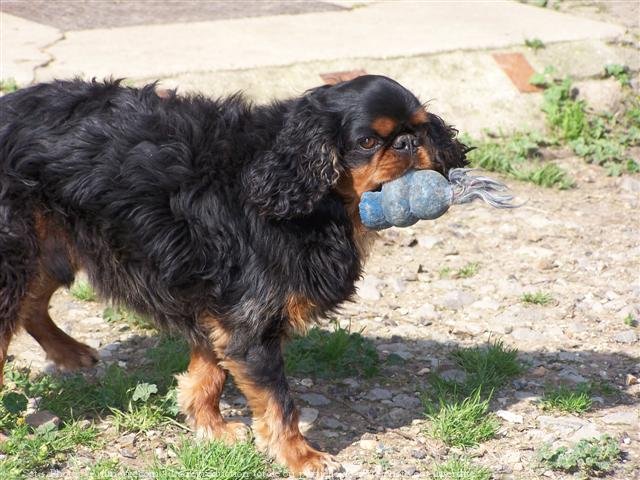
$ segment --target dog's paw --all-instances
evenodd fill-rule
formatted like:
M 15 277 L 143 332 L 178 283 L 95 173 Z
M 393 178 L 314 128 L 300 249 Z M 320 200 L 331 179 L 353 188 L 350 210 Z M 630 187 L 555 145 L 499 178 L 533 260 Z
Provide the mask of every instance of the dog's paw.
M 72 371 L 95 366 L 99 359 L 98 352 L 94 349 L 85 344 L 73 340 L 65 342 L 64 348 L 60 348 L 60 344 L 56 344 L 56 348 L 50 348 L 46 351 L 48 359 L 54 362 L 57 368 L 66 371 Z
M 211 426 L 200 426 L 196 428 L 196 437 L 203 440 L 220 440 L 229 445 L 239 442 L 248 441 L 251 437 L 250 428 L 242 422 L 228 422 L 227 421 Z
M 315 451 L 309 455 L 302 466 L 301 473 L 307 478 L 317 480 L 328 480 L 334 478 L 334 474 L 342 471 L 342 467 L 340 463 L 335 460 L 332 456 L 326 453 Z

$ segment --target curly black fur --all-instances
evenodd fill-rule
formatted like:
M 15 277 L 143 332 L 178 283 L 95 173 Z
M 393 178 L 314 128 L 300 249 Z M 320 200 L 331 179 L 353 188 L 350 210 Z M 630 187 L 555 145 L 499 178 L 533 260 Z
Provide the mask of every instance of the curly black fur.
M 205 313 L 216 317 L 229 337 L 226 356 L 243 360 L 257 383 L 276 389 L 284 411 L 291 411 L 280 354 L 280 338 L 288 332 L 286 304 L 293 294 L 305 299 L 318 317 L 352 296 L 363 262 L 356 244 L 354 219 L 336 186 L 341 176 L 372 158 L 356 144 L 376 115 L 400 117 L 420 107 L 418 100 L 399 84 L 383 77 L 367 76 L 339 85 L 311 90 L 299 98 L 256 107 L 237 94 L 217 101 L 199 95 L 158 97 L 154 83 L 140 89 L 124 87 L 117 81 L 57 81 L 26 88 L 0 98 L 0 335 L 17 328 L 19 307 L 35 277 L 43 271 L 63 286 L 71 283 L 76 268 L 84 268 L 100 294 L 141 312 L 150 314 L 160 326 L 179 330 L 196 345 L 209 345 L 212 332 L 200 320 Z M 455 139 L 455 131 L 431 113 L 425 123 L 414 130 L 440 170 L 463 166 L 465 147 Z M 43 222 L 57 234 L 38 231 Z

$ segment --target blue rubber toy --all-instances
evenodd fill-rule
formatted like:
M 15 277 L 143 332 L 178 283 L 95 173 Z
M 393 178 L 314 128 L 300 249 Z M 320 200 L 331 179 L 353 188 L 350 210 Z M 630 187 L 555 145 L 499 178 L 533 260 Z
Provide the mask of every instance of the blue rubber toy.
M 366 192 L 362 195 L 359 207 L 360 215 L 363 225 L 372 230 L 382 230 L 392 226 L 405 227 L 415 224 L 419 220 L 429 220 L 437 218 L 445 213 L 451 205 L 469 202 L 476 198 L 480 198 L 495 208 L 511 208 L 516 206 L 510 203 L 513 197 L 503 193 L 508 188 L 503 184 L 490 178 L 468 175 L 469 169 L 459 168 L 450 170 L 448 179 L 433 170 L 412 170 L 397 179 L 383 184 L 381 190 L 376 192 Z

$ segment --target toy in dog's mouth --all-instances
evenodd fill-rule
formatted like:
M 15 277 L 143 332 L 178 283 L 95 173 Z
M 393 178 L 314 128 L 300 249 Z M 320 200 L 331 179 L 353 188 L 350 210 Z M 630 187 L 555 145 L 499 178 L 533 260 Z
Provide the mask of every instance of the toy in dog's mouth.
M 359 206 L 362 223 L 369 229 L 380 230 L 391 226 L 404 227 L 412 225 L 419 220 L 434 219 L 445 213 L 451 205 L 468 203 L 477 198 L 496 208 L 513 208 L 519 206 L 512 204 L 513 196 L 508 193 L 508 187 L 504 184 L 488 177 L 468 175 L 471 169 L 457 168 L 449 171 L 448 179 L 434 170 L 412 170 L 393 180 L 381 184 L 374 190 L 363 193 Z

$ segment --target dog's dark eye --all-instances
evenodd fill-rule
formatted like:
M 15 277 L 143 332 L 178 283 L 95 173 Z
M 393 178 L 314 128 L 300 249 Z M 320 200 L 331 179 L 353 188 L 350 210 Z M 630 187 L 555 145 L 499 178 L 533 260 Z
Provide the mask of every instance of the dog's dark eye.
M 358 143 L 362 148 L 367 149 L 371 149 L 375 147 L 379 144 L 379 142 L 376 138 L 372 137 L 364 137 L 359 140 Z

